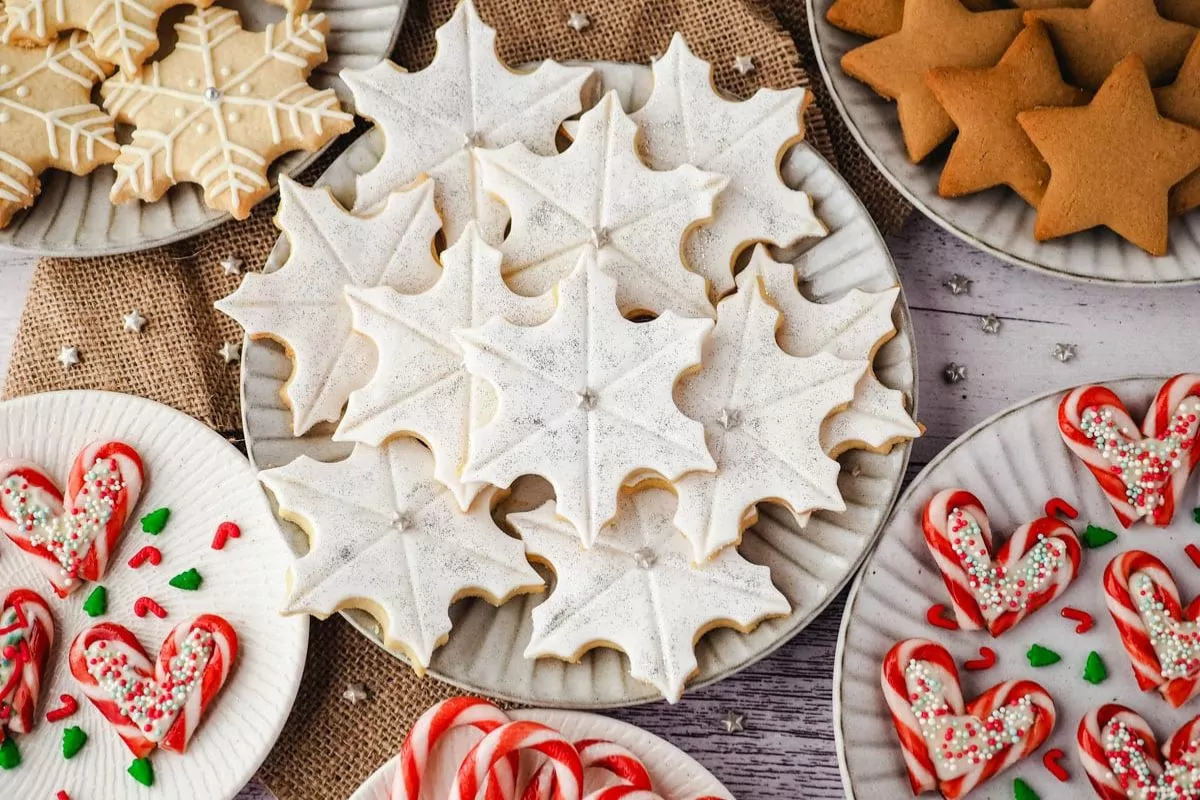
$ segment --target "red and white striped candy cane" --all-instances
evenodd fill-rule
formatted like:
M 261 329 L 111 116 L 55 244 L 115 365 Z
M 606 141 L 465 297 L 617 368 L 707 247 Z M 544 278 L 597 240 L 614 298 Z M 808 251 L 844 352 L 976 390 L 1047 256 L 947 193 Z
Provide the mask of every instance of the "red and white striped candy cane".
M 1114 772 L 1104 745 L 1106 729 L 1112 724 L 1121 723 L 1127 726 L 1141 747 L 1142 754 L 1157 773 L 1162 769 L 1161 757 L 1154 733 L 1142 717 L 1127 707 L 1117 704 L 1108 704 L 1088 712 L 1080 721 L 1076 737 L 1077 747 L 1083 768 L 1097 794 L 1103 800 L 1128 800 L 1128 795 L 1119 778 Z
M 938 784 L 937 772 L 909 697 L 906 672 L 909 662 L 924 661 L 937 671 L 945 691 L 945 699 L 953 714 L 960 715 L 965 713 L 965 704 L 962 696 L 957 667 L 954 659 L 944 647 L 932 641 L 914 638 L 902 641 L 891 648 L 885 657 L 881 668 L 882 688 L 896 730 L 899 737 L 913 795 L 936 789 Z
M 395 775 L 391 792 L 391 800 L 418 800 L 424 775 L 432 752 L 443 736 L 457 727 L 472 727 L 486 734 L 511 721 L 507 714 L 490 702 L 470 697 L 454 697 L 441 702 L 428 709 L 416 722 L 401 748 L 400 762 Z M 517 755 L 497 762 L 488 783 L 488 800 L 511 800 L 515 794 Z
M 97 581 L 105 574 L 112 553 L 130 515 L 140 496 L 144 480 L 144 467 L 139 452 L 129 445 L 118 441 L 107 441 L 90 444 L 79 453 L 72 465 L 68 478 L 65 496 L 70 502 L 67 512 L 84 507 L 84 496 L 82 492 L 86 487 L 85 476 L 95 463 L 104 460 L 111 460 L 115 465 L 125 485 L 119 494 L 112 514 L 106 525 L 102 536 L 98 536 L 84 558 L 80 571 L 80 577 L 87 581 Z
M 127 717 L 113 698 L 102 689 L 87 668 L 87 650 L 94 643 L 104 641 L 104 646 L 125 657 L 130 665 L 140 673 L 150 677 L 153 673 L 153 664 L 134 634 L 123 626 L 113 623 L 102 623 L 85 630 L 77 635 L 71 646 L 69 656 L 70 669 L 86 696 L 114 728 L 133 754 L 139 758 L 145 757 L 155 750 L 156 744 L 144 735 L 142 730 Z
M 935 494 L 926 505 L 922 521 L 922 527 L 926 542 L 940 571 L 951 598 L 953 610 L 961 630 L 983 630 L 987 623 L 969 584 L 969 579 L 958 555 L 953 549 L 955 533 L 948 529 L 951 514 L 957 508 L 978 522 L 980 534 L 989 553 L 992 547 L 992 535 L 987 514 L 980 501 L 971 493 L 962 489 L 947 489 Z
M 238 654 L 238 637 L 232 626 L 222 617 L 211 614 L 203 614 L 172 629 L 160 650 L 155 675 L 160 684 L 168 673 L 170 662 L 176 656 L 193 630 L 200 629 L 211 633 L 213 650 L 208 662 L 198 691 L 193 690 L 173 724 L 159 743 L 159 747 L 169 752 L 184 753 L 201 720 L 216 696 L 224 686 Z
M 620 745 L 610 741 L 598 739 L 579 740 L 574 743 L 584 769 L 596 768 L 606 770 L 622 780 L 625 787 L 644 790 L 652 789 L 651 779 L 644 765 L 632 752 Z M 521 800 L 549 800 L 554 796 L 555 786 L 554 770 L 552 763 L 545 763 L 528 783 Z
M 665 800 L 661 796 L 651 791 L 627 785 L 602 788 L 588 795 L 584 800 Z
M 583 784 L 583 767 L 577 751 L 560 733 L 540 723 L 521 720 L 507 723 L 486 734 L 471 750 L 461 764 L 450 793 L 451 800 L 477 800 L 491 770 L 510 756 L 524 750 L 533 750 L 545 756 L 553 766 L 556 780 L 554 800 L 582 800 Z
M 17 589 L 9 593 L 0 606 L 0 662 L 10 665 L 0 670 L 0 741 L 4 729 L 23 734 L 30 733 L 34 724 L 44 671 L 54 637 L 53 617 L 45 600 L 33 590 Z

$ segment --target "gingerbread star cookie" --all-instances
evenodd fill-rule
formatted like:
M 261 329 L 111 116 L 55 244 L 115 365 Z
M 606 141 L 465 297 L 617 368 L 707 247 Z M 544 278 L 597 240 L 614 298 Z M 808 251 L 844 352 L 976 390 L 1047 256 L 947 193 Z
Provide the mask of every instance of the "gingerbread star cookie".
M 771 583 L 770 569 L 747 561 L 733 548 L 728 548 L 703 565 L 693 566 L 689 544 L 671 524 L 675 498 L 665 489 L 649 489 L 622 497 L 620 511 L 592 549 L 581 550 L 574 528 L 557 514 L 551 501 L 533 511 L 509 515 L 508 520 L 524 540 L 530 557 L 548 563 L 558 578 L 550 597 L 533 610 L 533 635 L 524 655 L 528 658 L 554 657 L 573 662 L 595 647 L 617 647 L 629 657 L 631 675 L 654 686 L 670 702 L 678 702 L 688 679 L 698 670 L 694 645 L 705 632 L 721 626 L 748 632 L 764 619 L 790 614 L 789 602 Z
M 276 158 L 295 149 L 313 151 L 353 126 L 352 116 L 342 111 L 333 90 L 316 90 L 306 82 L 311 69 L 327 59 L 325 41 L 330 21 L 322 14 L 291 16 L 259 33 L 243 31 L 237 12 L 217 6 L 188 15 L 176 28 L 178 39 L 172 53 L 132 75 L 116 75 L 101 87 L 105 106 L 118 120 L 135 126 L 131 143 L 122 146 L 111 196 L 115 203 L 157 200 L 174 184 L 186 181 L 203 185 L 206 204 L 244 220 L 253 206 L 273 190 L 266 172 Z
M 1160 14 L 1167 19 L 1188 24 L 1200 28 L 1200 4 L 1193 0 L 1157 0 L 1157 6 Z
M 897 32 L 901 28 L 904 5 L 904 0 L 836 0 L 827 12 L 827 19 L 831 24 L 848 31 L 871 38 L 880 38 Z M 973 11 L 991 10 L 998 6 L 997 0 L 962 0 L 964 6 Z
M 1094 0 L 1087 8 L 1055 8 L 1025 12 L 1025 21 L 1040 20 L 1046 24 L 1063 65 L 1063 70 L 1069 82 L 1090 90 L 1098 89 L 1116 65 L 1129 54 L 1138 54 L 1144 63 L 1152 84 L 1160 84 L 1170 79 L 1182 62 L 1197 33 L 1197 28 L 1165 19 L 1157 11 L 1154 0 Z
M 32 49 L 0 44 L 0 227 L 6 226 L 17 211 L 32 205 L 40 189 L 39 175 L 48 168 L 62 169 L 84 176 L 100 165 L 114 162 L 118 154 L 114 120 L 90 101 L 92 87 L 112 72 L 113 66 L 97 58 L 85 34 L 77 32 L 46 47 Z
M 1089 105 L 1076 108 L 1045 108 L 1022 112 L 1017 119 L 1050 166 L 1051 179 L 1038 211 L 1034 234 L 1040 242 L 1103 224 L 1153 255 L 1165 255 L 1168 249 L 1168 191 L 1200 166 L 1200 130 L 1159 117 L 1145 66 L 1136 54 L 1121 61 Z
M 345 608 L 360 608 L 378 619 L 386 647 L 403 652 L 419 674 L 427 668 L 435 650 L 448 639 L 451 629 L 449 606 L 462 597 L 477 596 L 499 606 L 515 595 L 542 590 L 544 582 L 526 560 L 522 544 L 497 528 L 490 515 L 490 502 L 481 502 L 469 512 L 460 511 L 451 493 L 432 476 L 432 455 L 418 441 L 400 438 L 379 449 L 359 444 L 345 461 L 325 464 L 303 456 L 286 466 L 260 473 L 260 480 L 275 495 L 282 517 L 298 524 L 310 537 L 310 550 L 289 568 L 285 613 L 308 613 L 323 619 Z
M 1173 84 L 1154 91 L 1158 106 L 1163 115 L 1177 122 L 1200 128 L 1200 36 L 1191 48 Z M 1170 195 L 1170 210 L 1172 214 L 1181 214 L 1200 206 L 1200 172 L 1189 176 L 1173 188 Z
M 1017 10 L 970 12 L 957 0 L 906 0 L 901 31 L 850 51 L 842 57 L 842 66 L 848 74 L 868 84 L 883 97 L 896 100 L 901 128 L 909 157 L 914 163 L 922 160 L 954 132 L 954 124 L 925 82 L 927 71 L 940 67 L 989 67 L 996 64 L 1022 28 L 1021 12 Z
M 1062 79 L 1052 45 L 1043 25 L 1034 21 L 1017 38 L 997 66 L 983 69 L 943 68 L 931 70 L 927 77 L 927 84 L 960 130 L 939 180 L 939 193 L 945 197 L 958 197 L 1001 185 L 1008 185 L 1032 206 L 1038 206 L 1049 179 L 1051 171 L 1017 121 L 1018 112 L 1042 106 L 1077 106 L 1088 101 L 1086 93 L 1067 84 Z

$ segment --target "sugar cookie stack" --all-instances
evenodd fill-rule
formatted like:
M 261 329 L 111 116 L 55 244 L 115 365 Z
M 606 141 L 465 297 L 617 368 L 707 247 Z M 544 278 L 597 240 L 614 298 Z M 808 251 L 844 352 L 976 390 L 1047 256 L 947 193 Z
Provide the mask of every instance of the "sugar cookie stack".
M 762 500 L 783 504 L 801 525 L 817 509 L 842 510 L 836 455 L 853 447 L 881 451 L 919 434 L 900 393 L 884 387 L 871 372 L 873 353 L 895 333 L 891 313 L 899 288 L 873 295 L 854 290 L 834 304 L 813 304 L 800 294 L 793 265 L 775 262 L 760 241 L 786 247 L 825 233 L 808 197 L 785 186 L 777 169 L 783 152 L 801 138 L 805 91 L 761 91 L 744 103 L 717 95 L 707 66 L 677 36 L 654 68 L 654 93 L 632 116 L 610 92 L 584 110 L 594 79 L 591 69 L 546 62 L 533 72 L 513 72 L 495 58 L 495 38 L 468 0 L 438 32 L 438 55 L 426 70 L 409 74 L 390 63 L 345 76 L 361 111 L 382 130 L 386 145 L 379 165 L 360 177 L 354 211 L 343 209 L 328 192 L 283 181 L 280 223 L 292 253 L 276 273 L 247 276 L 239 291 L 217 304 L 255 336 L 282 341 L 295 365 L 284 394 L 298 436 L 324 420 L 339 423 L 333 438 L 357 443 L 349 460 L 331 465 L 304 458 L 261 475 L 285 514 L 311 534 L 311 549 L 292 569 L 288 610 L 326 616 L 346 607 L 364 608 L 379 620 L 386 643 L 422 670 L 450 633 L 449 604 L 471 594 L 499 604 L 516 594 L 547 591 L 529 559 L 547 564 L 559 580 L 535 611 L 527 658 L 575 659 L 592 646 L 617 646 L 629 656 L 631 673 L 675 701 L 696 667 L 694 640 L 717 625 L 749 631 L 764 619 L 791 612 L 766 568 L 743 559 L 736 547 Z M 555 499 L 503 518 L 492 509 L 518 478 L 533 475 L 549 483 Z

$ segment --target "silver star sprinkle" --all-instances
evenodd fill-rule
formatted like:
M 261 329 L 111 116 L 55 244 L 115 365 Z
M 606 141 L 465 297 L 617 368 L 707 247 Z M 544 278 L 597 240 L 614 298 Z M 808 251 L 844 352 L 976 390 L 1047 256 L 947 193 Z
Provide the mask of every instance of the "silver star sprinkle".
M 391 525 L 398 531 L 402 533 L 410 529 L 413 524 L 411 518 L 407 515 L 398 511 L 393 514 Z
M 1057 343 L 1052 351 L 1053 357 L 1064 363 L 1068 362 L 1075 358 L 1077 354 L 1077 345 L 1068 343 Z
M 123 318 L 123 328 L 125 332 L 141 333 L 147 322 L 146 318 L 136 309 L 135 309 Z
M 741 421 L 740 412 L 736 410 L 731 410 L 727 408 L 722 408 L 718 416 L 717 421 L 725 430 L 729 430 L 738 426 Z
M 590 26 L 590 20 L 586 13 L 576 11 L 569 14 L 568 26 L 579 33 Z
M 745 715 L 731 710 L 727 713 L 722 721 L 726 733 L 732 733 L 744 731 L 744 725 Z
M 72 367 L 80 363 L 80 358 L 78 348 L 71 346 L 63 346 L 60 350 L 57 360 L 68 370 Z
M 967 370 L 966 366 L 952 362 L 945 367 L 943 374 L 944 380 L 949 384 L 955 384 L 967 379 Z
M 230 275 L 240 275 L 242 272 L 243 260 L 235 256 L 230 256 L 223 259 L 219 262 L 225 274 Z
M 359 702 L 368 700 L 369 696 L 365 686 L 360 683 L 349 684 L 346 690 L 342 694 L 342 698 L 347 701 L 352 705 L 357 705 Z
M 589 387 L 582 392 L 577 393 L 578 405 L 585 410 L 591 410 L 595 408 L 598 397 Z
M 862 470 L 859 464 L 855 464 L 850 468 L 849 472 L 851 476 L 856 478 L 862 476 Z
M 222 93 L 220 89 L 214 86 L 208 86 L 204 92 L 204 97 L 208 102 L 213 103 L 220 101 L 222 97 Z
M 954 295 L 970 294 L 970 288 L 973 282 L 972 280 L 960 274 L 955 273 L 950 278 L 946 280 L 944 284 L 950 291 Z
M 753 57 L 740 55 L 735 57 L 733 64 L 733 69 L 740 75 L 745 76 L 755 71 L 756 67 Z
M 610 235 L 608 228 L 601 226 L 592 230 L 592 242 L 594 247 L 598 249 L 605 247 L 609 243 Z
M 1002 322 L 995 314 L 990 314 L 980 318 L 980 326 L 983 332 L 990 334 L 997 334 L 1001 328 Z
M 647 570 L 655 565 L 657 558 L 656 554 L 653 549 L 647 547 L 639 549 L 633 553 L 633 558 L 635 562 L 640 569 Z
M 217 352 L 226 364 L 235 364 L 239 362 L 241 357 L 241 344 L 229 342 L 225 342 Z

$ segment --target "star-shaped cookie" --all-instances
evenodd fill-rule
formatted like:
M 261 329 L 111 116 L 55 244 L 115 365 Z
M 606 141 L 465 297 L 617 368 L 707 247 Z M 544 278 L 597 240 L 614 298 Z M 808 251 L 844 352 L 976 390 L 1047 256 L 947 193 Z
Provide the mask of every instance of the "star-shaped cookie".
M 1158 106 L 1163 115 L 1175 121 L 1200 129 L 1200 36 L 1189 50 L 1188 55 L 1174 83 L 1154 91 Z M 1172 214 L 1181 214 L 1200 206 L 1200 172 L 1191 175 L 1173 188 L 1170 197 L 1170 210 Z
M 914 163 L 922 160 L 954 132 L 954 124 L 925 82 L 927 71 L 939 67 L 988 67 L 996 64 L 1022 28 L 1021 10 L 970 12 L 957 0 L 907 0 L 904 7 L 903 25 L 898 32 L 850 51 L 842 57 L 842 67 L 850 75 L 868 84 L 883 97 L 896 100 L 901 128 L 909 157 Z
M 931 70 L 927 77 L 927 84 L 960 130 L 939 180 L 939 193 L 945 197 L 957 197 L 1001 185 L 1008 185 L 1032 206 L 1038 206 L 1049 179 L 1051 171 L 1017 121 L 1018 112 L 1044 106 L 1077 106 L 1087 101 L 1087 94 L 1062 80 L 1052 44 L 1042 23 L 1033 22 L 1021 33 L 995 67 L 981 69 L 941 68 Z
M 1094 0 L 1087 8 L 1052 8 L 1025 12 L 1025 21 L 1041 20 L 1046 24 L 1062 62 L 1064 74 L 1071 83 L 1092 90 L 1098 89 L 1118 63 L 1131 53 L 1142 57 L 1152 85 L 1168 81 L 1182 62 L 1197 33 L 1197 28 L 1168 20 L 1159 15 L 1154 0 Z
M 1161 15 L 1167 19 L 1188 24 L 1200 28 L 1200 4 L 1194 0 L 1157 0 L 1157 6 Z
M 1045 108 L 1022 112 L 1017 119 L 1050 166 L 1051 180 L 1038 211 L 1034 234 L 1040 242 L 1103 224 L 1153 255 L 1164 255 L 1168 248 L 1168 195 L 1170 188 L 1200 167 L 1200 130 L 1160 118 L 1144 65 L 1136 54 L 1121 61 L 1089 105 L 1075 108 Z
M 828 21 L 839 28 L 871 38 L 879 38 L 898 32 L 901 27 L 905 0 L 836 0 L 826 13 Z M 973 11 L 991 10 L 998 6 L 996 0 L 963 0 L 963 5 Z

